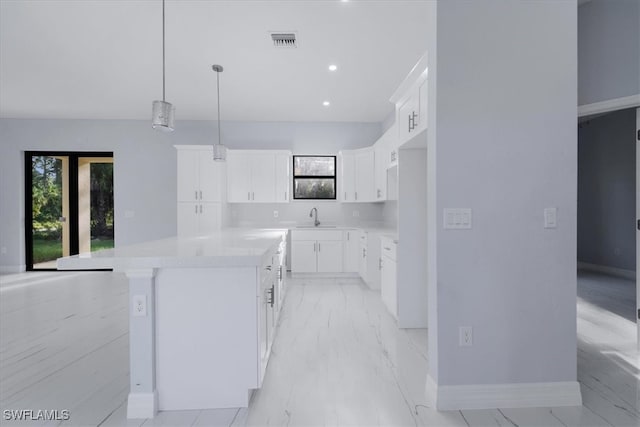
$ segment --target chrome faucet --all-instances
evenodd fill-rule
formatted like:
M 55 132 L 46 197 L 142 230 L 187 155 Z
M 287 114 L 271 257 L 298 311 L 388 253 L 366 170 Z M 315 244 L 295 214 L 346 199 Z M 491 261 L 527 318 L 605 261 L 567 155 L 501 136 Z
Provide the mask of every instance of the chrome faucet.
M 314 226 L 316 226 L 316 227 L 320 225 L 320 222 L 317 217 L 318 213 L 317 208 L 315 207 L 313 207 L 310 212 L 309 217 L 314 217 L 314 212 L 315 210 Z

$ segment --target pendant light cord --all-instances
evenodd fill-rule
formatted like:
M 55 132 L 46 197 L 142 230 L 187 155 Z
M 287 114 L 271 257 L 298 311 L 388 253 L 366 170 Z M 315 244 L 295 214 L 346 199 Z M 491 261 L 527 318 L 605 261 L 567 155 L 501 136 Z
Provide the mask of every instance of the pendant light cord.
M 163 66 L 162 70 L 163 78 L 163 102 L 165 102 L 165 0 L 162 0 L 162 58 Z
M 216 70 L 217 82 L 217 104 L 218 124 L 218 143 L 220 146 L 221 142 L 221 129 L 220 116 L 220 99 L 219 80 L 219 76 L 220 72 Z

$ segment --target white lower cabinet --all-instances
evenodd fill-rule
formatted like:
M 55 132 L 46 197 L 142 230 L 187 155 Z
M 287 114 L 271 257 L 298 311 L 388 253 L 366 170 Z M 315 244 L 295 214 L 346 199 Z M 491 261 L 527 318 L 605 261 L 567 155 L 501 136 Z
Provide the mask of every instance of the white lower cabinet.
M 357 230 L 345 230 L 343 233 L 343 253 L 344 257 L 343 268 L 344 272 L 349 273 L 358 273 L 359 269 L 360 251 L 360 232 Z
M 397 319 L 398 314 L 397 291 L 397 279 L 396 248 L 396 244 L 391 238 L 383 236 L 380 243 L 381 251 L 380 263 L 381 277 L 381 299 L 391 314 Z
M 343 255 L 342 240 L 317 240 L 317 272 L 327 273 L 338 272 L 343 272 Z
M 335 273 L 343 271 L 343 254 L 342 231 L 334 230 L 291 230 L 291 269 L 292 273 L 313 273 L 317 272 L 326 273 Z
M 358 272 L 363 281 L 367 282 L 368 270 L 367 245 L 368 233 L 364 231 L 360 233 L 359 240 Z
M 286 272 L 285 258 L 286 250 L 286 238 L 278 247 L 277 251 L 272 252 L 265 260 L 259 272 L 259 293 L 257 297 L 258 311 L 258 338 L 260 362 L 259 384 L 261 384 L 265 374 L 268 361 L 270 356 L 271 348 L 275 335 L 277 323 L 284 296 L 285 287 L 284 283 Z
M 292 238 L 291 247 L 292 245 L 291 254 L 292 272 L 299 273 L 306 273 L 317 272 L 317 265 L 316 242 L 315 240 L 305 241 L 297 241 Z

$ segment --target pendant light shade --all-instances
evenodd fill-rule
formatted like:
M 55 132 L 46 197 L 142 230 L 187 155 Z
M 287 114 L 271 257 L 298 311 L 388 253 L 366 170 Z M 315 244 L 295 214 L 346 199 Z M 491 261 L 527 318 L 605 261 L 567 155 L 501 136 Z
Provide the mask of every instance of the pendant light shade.
M 213 147 L 213 153 L 214 161 L 226 161 L 226 147 L 222 144 L 221 139 L 221 129 L 220 114 L 220 95 L 219 74 L 223 71 L 223 67 L 220 65 L 213 65 L 212 68 L 216 73 L 217 81 L 217 117 L 218 139 L 217 143 Z
M 157 100 L 153 101 L 152 110 L 152 128 L 160 130 L 166 132 L 170 132 L 174 130 L 174 109 L 171 103 L 164 101 Z
M 159 100 L 153 101 L 152 108 L 152 128 L 166 132 L 170 132 L 174 130 L 174 109 L 173 105 L 165 100 L 165 1 L 162 0 L 162 101 Z

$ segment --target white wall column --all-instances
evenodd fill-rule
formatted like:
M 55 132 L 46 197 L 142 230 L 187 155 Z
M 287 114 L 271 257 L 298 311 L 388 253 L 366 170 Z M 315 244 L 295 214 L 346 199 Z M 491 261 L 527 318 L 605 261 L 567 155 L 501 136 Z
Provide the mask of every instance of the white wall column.
M 139 269 L 125 271 L 129 281 L 130 351 L 130 392 L 128 397 L 127 418 L 153 418 L 158 411 L 158 399 L 155 381 L 155 366 L 156 362 L 155 349 L 155 269 Z M 143 315 L 136 314 L 136 300 L 140 297 L 144 297 L 144 303 L 146 311 Z
M 439 409 L 580 405 L 581 399 L 577 380 L 576 335 L 577 85 L 577 6 L 575 1 L 503 0 L 464 1 L 448 0 L 437 2 L 436 37 L 429 52 L 429 127 L 428 131 L 429 247 L 428 255 L 429 297 L 429 374 L 427 390 Z M 446 229 L 443 225 L 443 210 L 449 208 L 471 208 L 472 229 Z M 545 228 L 544 213 L 546 208 L 556 208 L 557 222 L 555 228 Z M 472 327 L 472 346 L 460 346 L 460 327 Z

